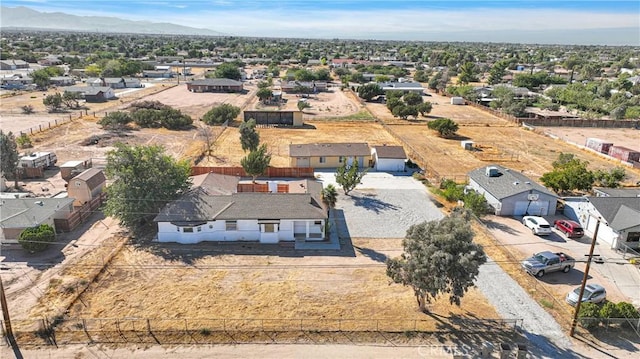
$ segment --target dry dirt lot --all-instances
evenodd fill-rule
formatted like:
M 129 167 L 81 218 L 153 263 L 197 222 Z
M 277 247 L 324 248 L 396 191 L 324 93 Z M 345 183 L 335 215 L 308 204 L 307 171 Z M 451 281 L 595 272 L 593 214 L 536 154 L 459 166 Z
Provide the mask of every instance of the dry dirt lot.
M 584 147 L 587 138 L 598 138 L 612 143 L 617 146 L 622 146 L 640 151 L 640 131 L 635 129 L 617 129 L 595 128 L 573 127 L 537 127 L 535 129 L 554 136 L 564 140 Z
M 522 171 L 534 180 L 552 169 L 551 164 L 561 152 L 573 153 L 580 159 L 589 161 L 591 169 L 607 169 L 619 164 L 615 161 L 603 158 L 585 150 L 581 150 L 559 139 L 553 139 L 535 131 L 528 130 L 473 107 L 448 105 L 445 98 L 432 93 L 431 100 L 437 103 L 427 119 L 418 118 L 418 121 L 384 120 L 392 131 L 406 142 L 413 151 L 409 151 L 412 155 L 416 153 L 424 158 L 430 170 L 442 177 L 464 180 L 465 174 L 473 169 L 493 163 Z M 443 139 L 426 127 L 426 122 L 433 117 L 449 117 L 460 124 L 457 138 Z M 627 168 L 627 182 L 634 183 L 640 179 L 640 170 Z M 475 142 L 476 151 L 466 151 L 461 147 L 460 140 L 470 140 Z M 618 134 L 616 138 L 623 138 L 627 134 L 634 134 L 633 130 L 609 130 L 604 133 Z M 372 112 L 389 110 L 377 108 L 382 104 L 366 104 L 367 108 L 375 108 Z

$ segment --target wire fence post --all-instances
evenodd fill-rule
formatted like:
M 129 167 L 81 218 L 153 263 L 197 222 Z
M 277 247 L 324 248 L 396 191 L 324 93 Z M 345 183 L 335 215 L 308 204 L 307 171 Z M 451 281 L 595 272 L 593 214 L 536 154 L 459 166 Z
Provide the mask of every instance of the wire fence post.
M 147 332 L 151 334 L 152 330 L 151 332 L 150 319 L 147 318 L 146 320 L 147 328 Z

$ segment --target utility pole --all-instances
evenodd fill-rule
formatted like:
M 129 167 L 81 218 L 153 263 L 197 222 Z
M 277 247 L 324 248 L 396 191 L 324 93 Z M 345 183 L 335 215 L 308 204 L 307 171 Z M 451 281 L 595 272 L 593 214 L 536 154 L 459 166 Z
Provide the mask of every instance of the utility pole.
M 593 255 L 593 253 L 597 238 L 597 236 L 600 224 L 600 218 L 598 218 L 592 239 L 592 240 L 586 266 L 584 273 L 576 306 L 569 334 L 572 338 L 574 336 L 575 330 L 577 324 L 578 316 L 588 276 Z
M 0 276 L 0 302 L 3 314 L 4 324 L 5 329 L 7 337 L 11 343 L 14 339 L 13 334 L 7 302 L 3 285 L 2 279 Z

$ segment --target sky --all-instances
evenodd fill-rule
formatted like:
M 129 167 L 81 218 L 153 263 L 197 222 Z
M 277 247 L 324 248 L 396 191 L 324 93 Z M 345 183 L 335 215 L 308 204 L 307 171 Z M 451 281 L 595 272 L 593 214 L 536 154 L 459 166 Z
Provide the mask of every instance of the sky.
M 421 0 L 361 0 L 351 1 L 329 0 L 202 0 L 171 1 L 74 0 L 2 0 L 2 6 L 25 6 L 39 11 L 50 12 L 57 11 L 75 15 L 111 16 L 132 20 L 144 20 L 154 22 L 166 22 L 198 28 L 205 28 L 235 36 L 325 38 L 399 40 L 521 42 L 526 43 L 623 44 L 640 46 L 640 0 L 604 0 L 571 1 L 553 0 L 443 1 Z

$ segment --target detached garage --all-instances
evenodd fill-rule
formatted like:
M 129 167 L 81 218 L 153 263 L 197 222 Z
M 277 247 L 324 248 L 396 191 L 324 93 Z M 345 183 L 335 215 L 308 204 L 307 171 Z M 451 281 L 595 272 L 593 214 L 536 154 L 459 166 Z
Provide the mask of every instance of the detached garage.
M 493 165 L 477 169 L 469 173 L 469 186 L 474 190 L 484 196 L 490 206 L 494 209 L 494 214 L 502 216 L 515 216 L 534 215 L 543 216 L 554 215 L 558 197 L 552 192 L 548 190 L 543 186 L 531 180 L 520 172 L 496 165 Z
M 374 164 L 375 171 L 400 172 L 404 172 L 407 158 L 406 154 L 402 146 L 388 146 L 375 146 L 371 149 L 371 153 Z

